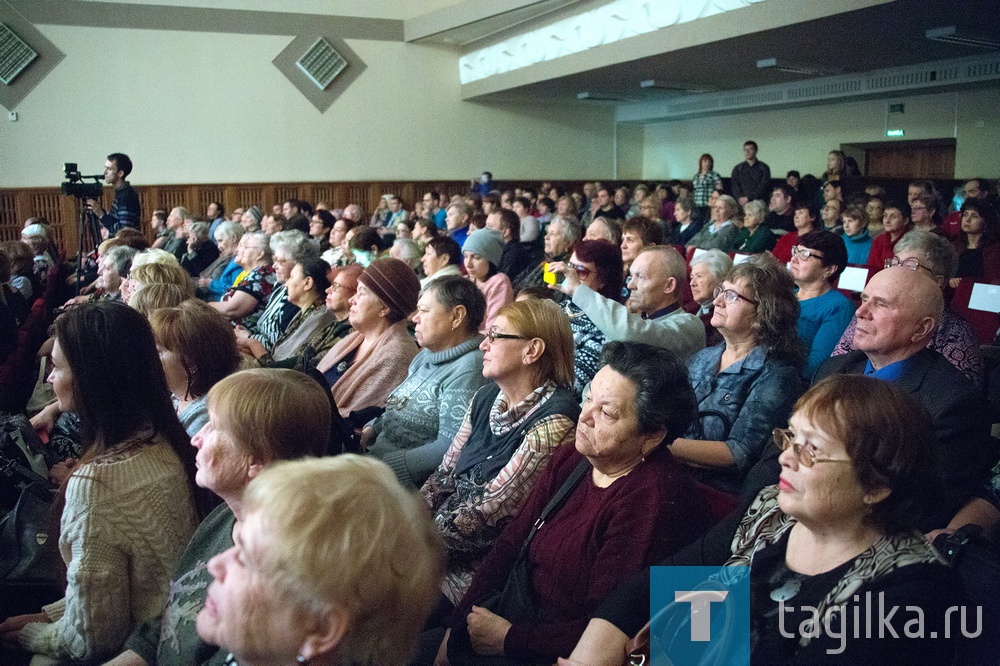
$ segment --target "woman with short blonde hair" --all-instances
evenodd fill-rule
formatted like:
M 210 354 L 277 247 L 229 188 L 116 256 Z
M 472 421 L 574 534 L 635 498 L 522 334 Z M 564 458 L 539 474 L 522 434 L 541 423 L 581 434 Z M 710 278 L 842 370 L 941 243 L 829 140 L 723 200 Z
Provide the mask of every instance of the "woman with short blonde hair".
M 208 602 L 197 616 L 197 630 L 202 639 L 230 652 L 238 663 L 379 664 L 389 666 L 407 664 L 418 633 L 436 601 L 436 587 L 442 568 L 442 547 L 425 511 L 413 495 L 401 487 L 385 463 L 352 454 L 320 460 L 278 463 L 250 483 L 245 496 L 245 515 L 236 545 L 207 563 L 215 579 L 207 591 Z

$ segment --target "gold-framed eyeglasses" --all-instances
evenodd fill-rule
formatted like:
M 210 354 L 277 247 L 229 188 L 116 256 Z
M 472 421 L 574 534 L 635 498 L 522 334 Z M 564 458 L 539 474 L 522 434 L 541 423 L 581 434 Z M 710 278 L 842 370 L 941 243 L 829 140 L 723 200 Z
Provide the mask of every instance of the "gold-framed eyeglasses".
M 848 459 L 820 458 L 816 455 L 816 451 L 807 445 L 794 442 L 795 433 L 788 428 L 775 428 L 772 432 L 773 441 L 780 450 L 784 451 L 791 447 L 799 463 L 806 467 L 812 467 L 817 463 L 827 462 L 838 463 L 849 463 L 852 461 Z
M 713 292 L 713 300 L 718 298 L 721 294 L 724 303 L 727 305 L 731 305 L 735 304 L 737 300 L 743 300 L 755 306 L 759 304 L 752 299 L 744 296 L 735 290 L 733 289 L 725 289 L 720 285 L 715 288 Z

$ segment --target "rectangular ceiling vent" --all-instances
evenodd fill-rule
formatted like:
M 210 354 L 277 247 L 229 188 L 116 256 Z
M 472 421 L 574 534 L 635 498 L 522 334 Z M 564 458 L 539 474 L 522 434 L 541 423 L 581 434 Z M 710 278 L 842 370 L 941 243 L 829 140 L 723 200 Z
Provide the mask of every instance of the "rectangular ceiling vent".
M 38 57 L 37 53 L 4 24 L 0 23 L 0 79 L 5 85 L 9 85 L 30 63 Z
M 321 36 L 296 62 L 297 67 L 321 90 L 325 90 L 349 63 L 333 48 L 333 46 Z

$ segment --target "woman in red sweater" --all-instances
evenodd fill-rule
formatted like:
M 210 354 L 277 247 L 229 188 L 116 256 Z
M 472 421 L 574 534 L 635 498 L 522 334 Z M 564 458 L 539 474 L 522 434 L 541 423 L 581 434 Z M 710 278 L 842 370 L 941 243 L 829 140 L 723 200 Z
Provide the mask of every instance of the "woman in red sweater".
M 669 351 L 641 344 L 612 342 L 604 350 L 605 365 L 594 378 L 577 427 L 575 447 L 563 447 L 555 453 L 519 515 L 508 524 L 482 565 L 453 617 L 439 653 L 453 664 L 474 663 L 483 656 L 501 656 L 511 660 L 552 663 L 561 654 L 568 654 L 582 633 L 592 612 L 616 586 L 630 575 L 695 538 L 708 524 L 692 482 L 664 445 L 687 428 L 697 407 L 682 363 Z M 514 573 L 525 571 L 530 600 L 526 605 L 495 598 Z M 572 476 L 579 480 L 531 538 L 529 533 L 547 505 Z M 530 539 L 523 557 L 519 556 L 526 539 Z
M 882 222 L 884 229 L 883 233 L 874 238 L 869 255 L 867 266 L 871 271 L 877 272 L 885 268 L 885 262 L 893 257 L 896 243 L 909 231 L 913 228 L 910 216 L 910 209 L 908 204 L 904 202 L 890 202 L 885 205 Z

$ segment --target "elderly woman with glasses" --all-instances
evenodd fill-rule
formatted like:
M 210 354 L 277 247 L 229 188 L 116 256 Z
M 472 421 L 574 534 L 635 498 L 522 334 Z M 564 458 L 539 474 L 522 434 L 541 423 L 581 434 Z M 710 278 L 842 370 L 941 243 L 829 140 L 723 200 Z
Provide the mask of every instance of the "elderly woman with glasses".
M 929 232 L 914 230 L 905 234 L 895 246 L 895 255 L 883 263 L 885 268 L 901 265 L 912 270 L 925 272 L 935 279 L 943 291 L 955 273 L 958 262 L 955 251 L 951 243 L 940 235 Z M 969 323 L 949 307 L 945 307 L 943 314 L 929 346 L 940 353 L 981 390 L 985 385 L 984 359 L 978 343 Z M 854 350 L 854 338 L 858 319 L 854 316 L 831 355 L 837 356 Z
M 698 400 L 699 416 L 685 434 L 670 445 L 674 456 L 694 469 L 697 475 L 711 485 L 733 492 L 744 476 L 760 457 L 774 427 L 785 422 L 794 401 L 800 392 L 801 381 L 799 376 L 803 353 L 800 339 L 788 333 L 795 329 L 799 311 L 792 278 L 769 254 L 756 255 L 734 267 L 728 277 L 716 288 L 712 324 L 722 336 L 724 343 L 699 351 L 688 363 L 690 379 Z
M 573 373 L 573 341 L 567 316 L 551 301 L 531 300 L 516 302 L 502 308 L 481 346 L 483 353 L 483 376 L 491 381 L 476 393 L 459 429 L 440 464 L 420 490 L 433 513 L 436 526 L 444 538 L 450 561 L 441 589 L 450 604 L 459 603 L 476 569 L 505 525 L 517 514 L 535 481 L 556 448 L 573 440 L 580 405 L 571 392 Z
M 592 382 L 576 431 L 575 444 L 556 451 L 520 514 L 504 529 L 451 620 L 453 630 L 446 640 L 451 664 L 481 663 L 482 656 L 501 656 L 520 663 L 550 663 L 570 650 L 583 631 L 591 613 L 618 584 L 652 562 L 677 550 L 701 531 L 706 519 L 693 482 L 663 444 L 687 428 L 695 413 L 695 399 L 681 363 L 670 351 L 641 344 L 614 342 L 606 346 L 603 365 Z M 510 596 L 489 597 L 509 588 L 521 573 L 528 577 L 529 599 L 518 602 Z M 547 511 L 555 497 L 565 497 L 552 512 Z M 540 520 L 545 527 L 532 532 Z
M 240 239 L 234 261 L 244 270 L 232 285 L 225 293 L 220 301 L 210 303 L 211 306 L 227 317 L 249 329 L 254 328 L 262 314 L 275 287 L 276 281 L 275 272 L 271 262 L 271 252 L 266 234 L 261 233 L 247 233 Z
M 851 301 L 833 287 L 847 263 L 847 251 L 841 236 L 828 231 L 815 231 L 802 236 L 797 246 L 793 247 L 790 271 L 796 284 L 800 310 L 797 327 L 798 333 L 807 351 L 804 376 L 807 380 L 813 376 L 821 363 L 827 359 L 854 316 L 855 307 Z
M 774 429 L 773 440 L 781 450 L 779 482 L 761 490 L 735 530 L 725 565 L 750 565 L 750 663 L 954 664 L 958 629 L 947 609 L 962 605 L 961 583 L 918 530 L 932 513 L 940 487 L 933 458 L 933 427 L 929 414 L 917 401 L 890 382 L 857 375 L 835 375 L 816 384 L 796 404 L 787 429 Z M 607 606 L 591 621 L 570 657 L 570 663 L 595 664 L 623 663 L 630 633 L 639 622 L 628 614 L 649 592 L 649 584 L 620 589 L 614 594 L 619 611 Z M 670 641 L 679 626 L 654 618 L 649 634 L 670 656 Z M 712 553 L 704 564 L 723 564 L 723 553 Z M 877 626 L 884 617 L 885 632 L 865 629 Z M 689 616 L 690 604 L 682 604 L 684 618 Z M 918 616 L 922 632 L 912 632 Z

